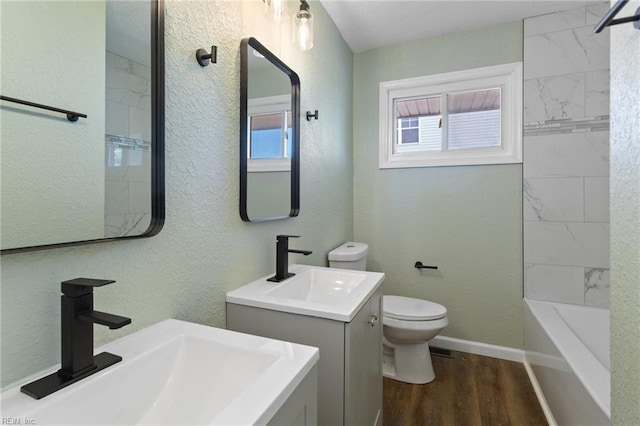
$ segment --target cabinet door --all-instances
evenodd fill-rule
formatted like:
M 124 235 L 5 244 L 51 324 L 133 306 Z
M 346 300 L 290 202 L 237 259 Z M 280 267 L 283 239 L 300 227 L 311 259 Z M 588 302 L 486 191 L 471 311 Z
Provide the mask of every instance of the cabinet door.
M 318 362 L 318 423 L 325 425 L 339 425 L 344 423 L 345 392 L 347 388 L 344 381 L 345 369 L 348 365 L 345 356 L 345 322 L 338 321 L 234 304 L 227 302 L 227 328 L 231 330 L 318 347 L 320 351 L 320 358 Z
M 361 309 L 354 319 L 345 325 L 345 414 L 344 425 L 372 425 L 369 419 L 371 391 L 367 387 L 367 383 L 370 379 L 369 354 L 370 350 L 369 343 L 369 332 L 370 326 L 369 321 L 371 316 L 370 307 L 370 300 Z
M 382 419 L 382 290 L 378 289 L 351 322 L 346 324 L 345 337 L 345 425 L 382 425 Z
M 382 289 L 380 288 L 372 297 L 370 303 L 370 320 L 377 319 L 369 323 L 368 349 L 369 359 L 369 364 L 367 388 L 370 393 L 369 398 L 368 425 L 382 426 L 383 388 L 382 361 L 382 328 L 383 322 L 382 313 Z

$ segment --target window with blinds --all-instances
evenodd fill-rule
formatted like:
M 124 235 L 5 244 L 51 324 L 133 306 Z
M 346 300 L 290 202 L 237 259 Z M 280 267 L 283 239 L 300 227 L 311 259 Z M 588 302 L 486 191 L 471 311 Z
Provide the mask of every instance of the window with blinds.
M 522 161 L 521 123 L 522 107 L 521 93 L 522 81 L 522 66 L 518 63 L 381 83 L 380 88 L 380 168 L 413 167 L 476 164 L 517 163 Z

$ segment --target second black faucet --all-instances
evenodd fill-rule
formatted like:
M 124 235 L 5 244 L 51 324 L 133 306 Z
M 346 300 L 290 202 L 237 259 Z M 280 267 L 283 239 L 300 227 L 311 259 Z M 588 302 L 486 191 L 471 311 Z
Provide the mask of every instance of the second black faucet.
M 288 272 L 288 253 L 294 253 L 306 255 L 311 255 L 313 251 L 303 250 L 288 249 L 288 238 L 298 238 L 301 236 L 291 235 L 277 235 L 276 254 L 276 275 L 268 279 L 268 281 L 275 282 L 280 282 L 295 275 L 296 274 Z

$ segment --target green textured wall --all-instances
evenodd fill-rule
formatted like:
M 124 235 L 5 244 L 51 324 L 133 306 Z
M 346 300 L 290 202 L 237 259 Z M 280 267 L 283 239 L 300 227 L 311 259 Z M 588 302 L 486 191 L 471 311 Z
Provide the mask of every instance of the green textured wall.
M 611 28 L 611 108 L 611 146 L 610 150 L 611 174 L 611 337 L 612 391 L 612 425 L 640 425 L 640 136 L 640 32 L 629 23 Z M 640 8 L 640 1 L 634 1 L 624 8 L 628 13 Z
M 428 299 L 446 306 L 450 323 L 441 335 L 517 348 L 523 347 L 522 291 L 522 165 L 501 165 L 394 169 L 378 170 L 378 108 L 379 82 L 520 61 L 522 61 L 523 23 L 516 22 L 465 33 L 452 34 L 358 53 L 354 57 L 354 239 L 370 244 L 368 269 L 386 272 L 385 293 Z M 419 271 L 412 266 L 418 260 L 439 266 L 438 272 Z
M 303 235 L 292 243 L 293 248 L 314 250 L 310 257 L 291 257 L 292 262 L 326 265 L 326 252 L 352 237 L 352 53 L 319 3 L 312 2 L 316 28 L 314 50 L 300 52 L 291 47 L 289 21 L 277 26 L 264 20 L 262 2 L 196 1 L 167 0 L 166 8 L 166 224 L 160 234 L 153 238 L 3 256 L 1 268 L 1 372 L 3 386 L 60 362 L 60 281 L 82 276 L 113 279 L 117 283 L 95 290 L 96 309 L 131 317 L 133 324 L 116 331 L 95 326 L 97 345 L 167 318 L 174 318 L 221 327 L 225 325 L 224 292 L 274 271 L 275 237 L 279 233 Z M 299 217 L 283 221 L 253 224 L 242 222 L 239 216 L 239 97 L 240 39 L 255 36 L 301 75 L 301 110 L 320 109 L 322 120 L 309 122 L 301 120 L 301 212 Z M 195 49 L 218 44 L 218 63 L 204 68 L 198 65 L 194 57 Z M 295 2 L 289 2 L 289 16 L 296 8 Z

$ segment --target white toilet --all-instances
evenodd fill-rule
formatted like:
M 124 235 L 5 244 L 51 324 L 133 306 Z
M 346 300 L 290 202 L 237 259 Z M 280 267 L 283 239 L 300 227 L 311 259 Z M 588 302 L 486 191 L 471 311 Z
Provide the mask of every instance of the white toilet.
M 383 300 L 383 335 L 384 357 L 383 372 L 384 376 L 407 383 L 420 384 L 429 383 L 435 379 L 428 343 L 432 339 L 443 329 L 448 325 L 447 311 L 445 307 L 439 304 L 425 300 L 406 297 L 384 295 Z
M 432 339 L 443 329 L 448 325 L 447 312 L 445 307 L 436 303 L 420 299 L 398 296 L 385 296 L 383 298 L 383 355 L 384 359 L 383 370 L 384 376 L 400 381 L 415 384 L 424 384 L 433 381 L 435 377 L 428 345 L 428 341 Z M 366 270 L 367 244 L 354 242 L 348 242 L 329 252 L 329 266 L 339 268 L 357 270 Z

